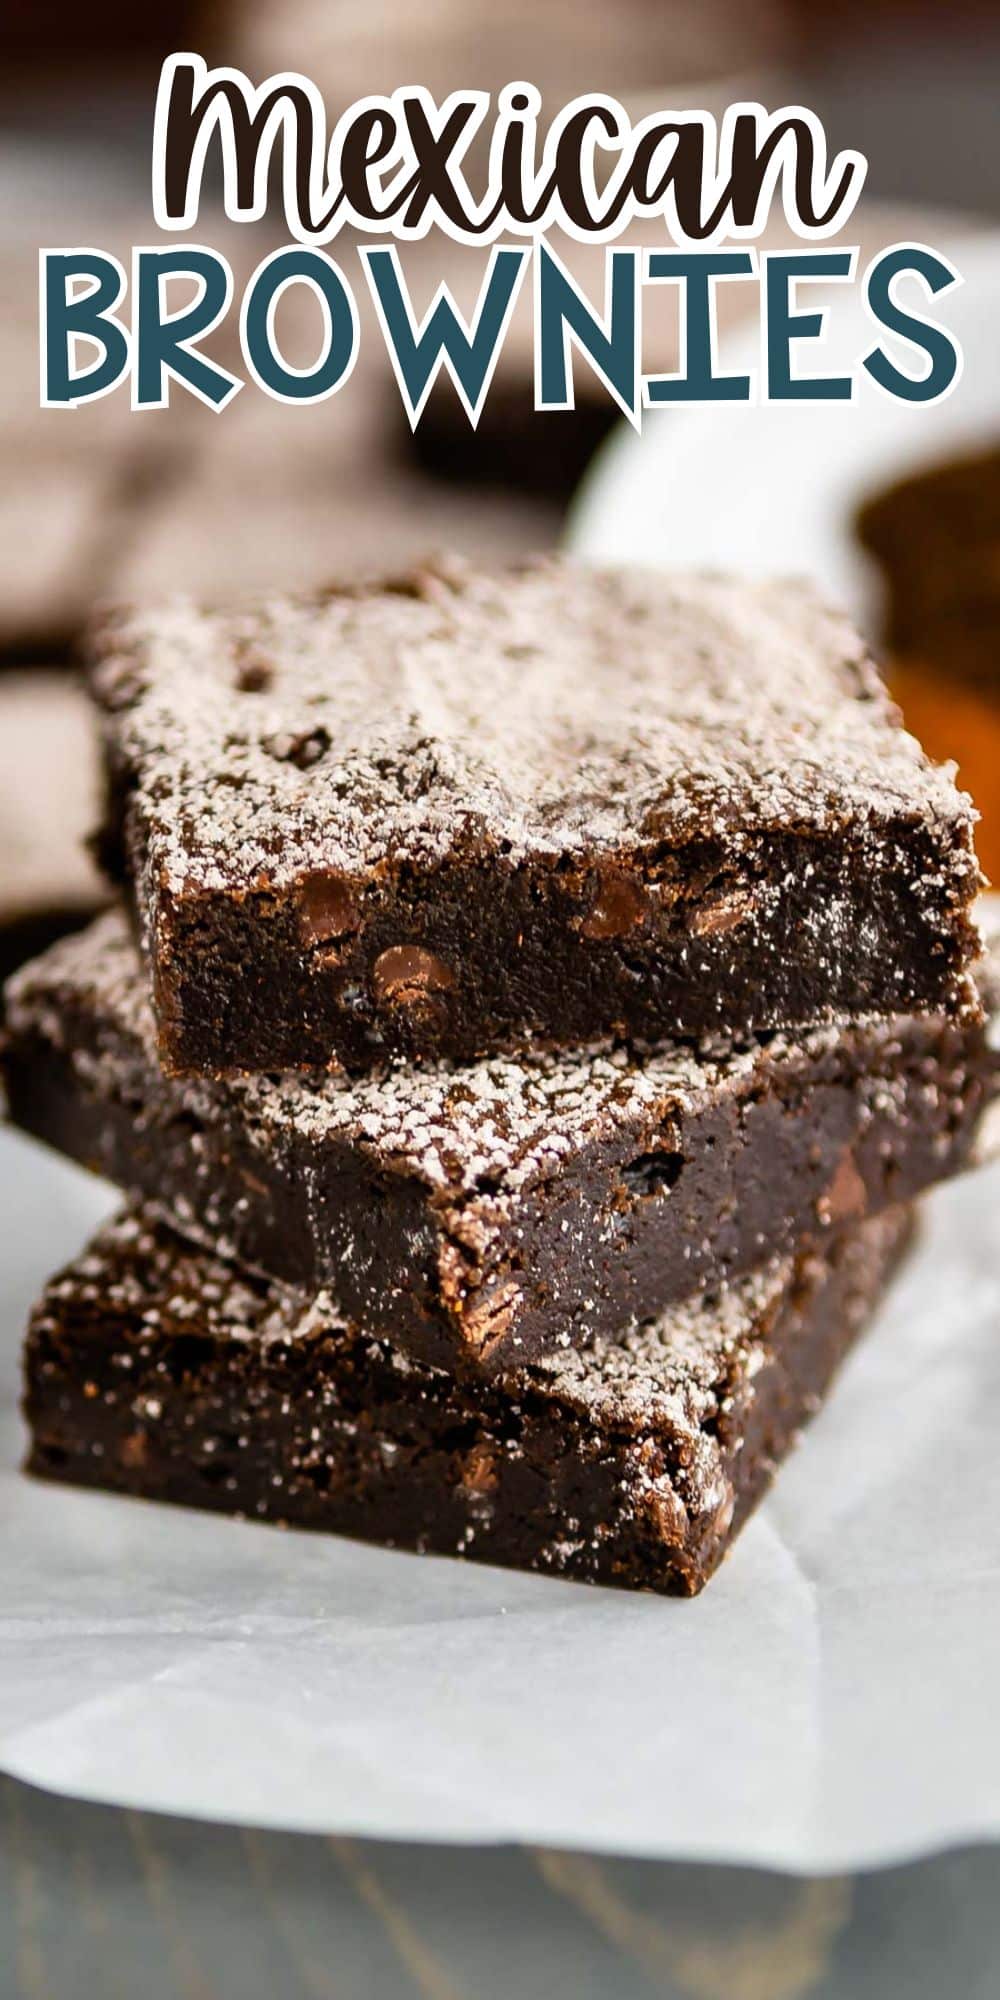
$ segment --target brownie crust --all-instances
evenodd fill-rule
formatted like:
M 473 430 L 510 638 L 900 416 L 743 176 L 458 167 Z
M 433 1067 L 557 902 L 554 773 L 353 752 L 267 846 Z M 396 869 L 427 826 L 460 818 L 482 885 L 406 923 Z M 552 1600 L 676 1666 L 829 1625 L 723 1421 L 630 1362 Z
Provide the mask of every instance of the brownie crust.
M 431 1365 L 491 1373 L 554 1348 L 613 1336 L 709 1283 L 731 1280 L 810 1233 L 822 1235 L 914 1197 L 936 1181 L 976 1161 L 988 1140 L 986 1109 L 1000 1094 L 1000 1055 L 990 1047 L 990 1028 L 933 1016 L 859 1022 L 713 1052 L 666 1045 L 640 1059 L 616 1047 L 364 1078 L 173 1079 L 162 1076 L 140 958 L 118 913 L 23 971 L 7 990 L 3 1069 L 11 1117 L 25 1129 L 149 1202 L 181 1233 L 226 1257 L 306 1290 L 331 1289 L 341 1310 Z M 980 979 L 988 1010 L 1000 993 L 987 968 Z
M 969 804 L 905 731 L 859 638 L 802 586 L 588 568 L 554 560 L 494 574 L 441 564 L 387 587 L 341 591 L 228 619 L 182 606 L 123 616 L 105 630 L 91 682 L 102 713 L 109 790 L 104 856 L 130 882 L 152 977 L 161 1056 L 169 1071 L 219 1074 L 341 1064 L 360 1071 L 394 1055 L 462 1060 L 509 1049 L 586 1043 L 607 1034 L 649 1040 L 971 1004 L 966 972 L 979 947 L 969 909 L 978 881 Z
M 906 1212 L 894 1211 L 814 1250 L 774 1263 L 721 1296 L 707 1297 L 633 1333 L 628 1344 L 553 1359 L 476 1390 L 404 1358 L 365 1330 L 342 1323 L 324 1296 L 309 1299 L 233 1273 L 206 1253 L 192 1251 L 142 1212 L 118 1217 L 46 1291 L 32 1319 L 27 1345 L 25 1412 L 32 1436 L 28 1469 L 42 1477 L 356 1536 L 383 1544 L 545 1571 L 587 1581 L 693 1596 L 706 1582 L 824 1393 L 838 1363 L 869 1317 L 907 1238 Z

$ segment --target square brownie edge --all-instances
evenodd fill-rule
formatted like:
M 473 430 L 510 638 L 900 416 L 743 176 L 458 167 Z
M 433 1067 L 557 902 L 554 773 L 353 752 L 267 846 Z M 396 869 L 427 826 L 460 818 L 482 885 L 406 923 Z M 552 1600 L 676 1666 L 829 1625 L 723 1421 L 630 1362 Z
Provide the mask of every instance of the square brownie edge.
M 218 1074 L 339 1064 L 360 1071 L 390 1057 L 470 1059 L 496 1051 L 582 1043 L 609 1034 L 644 1040 L 790 1026 L 868 1012 L 967 1008 L 977 940 L 969 906 L 978 884 L 971 805 L 906 732 L 858 636 L 803 585 L 596 569 L 553 558 L 501 573 L 439 563 L 396 583 L 224 616 L 181 604 L 123 615 L 104 629 L 91 679 L 105 738 L 109 807 L 104 847 L 125 868 L 150 961 L 162 1059 L 170 1070 Z
M 345 1316 L 365 1322 L 410 1355 L 454 1372 L 493 1373 L 548 1352 L 617 1336 L 712 1281 L 731 1280 L 794 1243 L 907 1201 L 988 1153 L 1000 1088 L 1000 1053 L 993 1045 L 1000 981 L 995 957 L 980 970 L 987 1025 L 929 1016 L 868 1020 L 717 1048 L 666 1044 L 640 1055 L 620 1046 L 365 1075 L 170 1079 L 161 1072 L 142 966 L 122 915 L 113 913 L 23 971 L 8 989 L 0 1070 L 14 1122 L 153 1205 L 180 1233 L 232 1261 L 307 1290 L 329 1289 Z

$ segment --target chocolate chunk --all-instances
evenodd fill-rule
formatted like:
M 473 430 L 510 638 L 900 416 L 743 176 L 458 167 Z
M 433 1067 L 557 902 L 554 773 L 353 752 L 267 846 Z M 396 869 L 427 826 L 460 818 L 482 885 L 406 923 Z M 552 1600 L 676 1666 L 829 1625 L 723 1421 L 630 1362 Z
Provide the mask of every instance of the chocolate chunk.
M 841 1158 L 828 1188 L 817 1203 L 818 1216 L 824 1225 L 840 1225 L 851 1219 L 858 1219 L 865 1214 L 868 1204 L 867 1188 L 850 1150 L 846 1149 Z
M 690 926 L 695 935 L 702 937 L 712 937 L 726 934 L 745 922 L 751 917 L 756 902 L 751 891 L 737 890 L 695 906 L 691 913 Z
M 404 944 L 388 948 L 376 959 L 372 974 L 374 992 L 379 1006 L 420 1007 L 432 996 L 450 991 L 455 985 L 455 976 L 442 960 L 419 946 Z
M 594 939 L 610 939 L 625 936 L 644 920 L 648 910 L 648 898 L 644 886 L 624 875 L 607 874 L 602 877 L 591 909 L 580 925 L 581 935 Z
M 298 897 L 299 922 L 303 939 L 307 946 L 338 944 L 358 930 L 361 922 L 361 913 L 355 893 L 348 883 L 336 875 L 320 872 L 305 879 L 299 886 Z
M 464 1492 L 470 1499 L 476 1496 L 485 1497 L 495 1493 L 499 1486 L 498 1458 L 496 1452 L 486 1444 L 476 1443 L 462 1461 L 460 1482 Z

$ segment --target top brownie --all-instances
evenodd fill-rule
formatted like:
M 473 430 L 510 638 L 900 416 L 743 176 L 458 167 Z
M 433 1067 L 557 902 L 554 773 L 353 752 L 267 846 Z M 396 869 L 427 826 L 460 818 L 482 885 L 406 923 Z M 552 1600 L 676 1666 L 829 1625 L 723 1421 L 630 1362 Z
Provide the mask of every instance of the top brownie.
M 104 631 L 91 683 L 104 719 L 109 807 L 104 852 L 131 882 L 150 965 L 162 1060 L 169 1070 L 217 1073 L 342 1064 L 358 1070 L 394 1054 L 470 1057 L 532 1042 L 556 1045 L 612 1034 L 640 1040 L 765 1029 L 875 1012 L 974 1006 L 966 972 L 979 947 L 969 908 L 978 880 L 969 803 L 904 730 L 859 637 L 801 584 L 593 569 L 550 559 L 498 574 L 442 563 L 390 584 L 267 603 L 251 614 L 206 614 L 186 604 L 120 614 Z

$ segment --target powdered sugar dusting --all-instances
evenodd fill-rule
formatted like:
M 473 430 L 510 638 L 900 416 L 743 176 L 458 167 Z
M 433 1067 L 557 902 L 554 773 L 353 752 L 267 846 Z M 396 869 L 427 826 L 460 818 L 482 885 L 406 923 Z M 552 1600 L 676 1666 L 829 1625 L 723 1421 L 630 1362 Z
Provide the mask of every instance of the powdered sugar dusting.
M 789 1284 L 790 1260 L 777 1258 L 763 1270 L 715 1297 L 693 1300 L 633 1331 L 620 1343 L 599 1342 L 588 1350 L 563 1353 L 507 1376 L 504 1388 L 513 1396 L 530 1392 L 568 1405 L 594 1423 L 611 1422 L 631 1428 L 667 1421 L 697 1431 L 713 1403 L 726 1358 L 765 1332 L 765 1319 Z M 317 1336 L 354 1341 L 362 1331 L 346 1323 L 327 1294 L 311 1296 L 235 1270 L 206 1251 L 192 1249 L 156 1222 L 151 1212 L 141 1208 L 122 1211 L 93 1240 L 82 1257 L 48 1288 L 52 1302 L 77 1298 L 150 1325 L 190 1323 L 192 1333 L 210 1339 L 297 1342 Z M 438 1380 L 438 1371 L 419 1366 L 417 1375 Z
M 318 1145 L 334 1140 L 352 1148 L 378 1169 L 404 1174 L 454 1204 L 480 1195 L 485 1205 L 503 1202 L 547 1176 L 595 1136 L 607 1138 L 620 1126 L 640 1131 L 682 1122 L 719 1091 L 743 1089 L 763 1061 L 771 1074 L 783 1060 L 816 1059 L 837 1047 L 844 1029 L 827 1026 L 739 1046 L 664 1044 L 641 1057 L 612 1044 L 574 1051 L 485 1059 L 463 1067 L 444 1062 L 351 1079 L 339 1074 L 236 1077 L 228 1080 L 176 1079 L 169 1085 L 175 1105 L 205 1124 L 236 1117 L 264 1146 L 298 1133 Z M 13 1032 L 42 1035 L 53 1047 L 65 1049 L 78 1068 L 105 1066 L 95 1083 L 111 1098 L 129 1090 L 139 1103 L 159 1076 L 155 1032 L 143 969 L 123 915 L 115 910 L 98 918 L 87 931 L 61 941 L 14 977 L 6 991 L 6 1014 Z M 890 1048 L 899 1026 L 891 1020 L 855 1024 L 870 1044 L 872 1064 Z M 87 1049 L 77 1045 L 72 1026 L 84 1010 L 88 1019 Z
M 596 1432 L 612 1429 L 642 1436 L 665 1428 L 680 1448 L 679 1463 L 708 1505 L 722 1458 L 710 1430 L 738 1393 L 748 1392 L 767 1357 L 775 1316 L 790 1299 L 793 1281 L 802 1291 L 803 1309 L 830 1269 L 827 1259 L 811 1254 L 804 1259 L 780 1257 L 719 1293 L 695 1297 L 612 1342 L 597 1340 L 588 1349 L 563 1352 L 512 1371 L 491 1386 L 488 1399 L 506 1398 L 515 1412 L 522 1399 L 570 1412 Z M 320 1336 L 332 1344 L 329 1364 L 331 1399 L 336 1400 L 337 1347 L 368 1343 L 373 1359 L 391 1357 L 387 1345 L 344 1321 L 327 1293 L 311 1296 L 235 1271 L 206 1251 L 192 1250 L 142 1207 L 123 1211 L 101 1230 L 78 1261 L 48 1285 L 35 1322 L 81 1305 L 135 1321 L 137 1329 L 181 1326 L 207 1341 L 293 1344 Z M 840 1246 L 837 1253 L 853 1264 L 858 1313 L 868 1306 L 874 1279 L 906 1227 L 905 1217 L 892 1210 Z M 409 1363 L 413 1395 L 476 1396 L 426 1364 Z M 633 1470 L 640 1486 L 649 1487 L 641 1452 Z
M 528 855 L 617 852 L 624 845 L 713 833 L 734 847 L 753 832 L 790 826 L 820 831 L 900 813 L 968 827 L 972 809 L 904 731 L 858 636 L 801 585 L 584 568 L 553 560 L 504 574 L 479 573 L 451 563 L 423 571 L 397 589 L 342 591 L 308 602 L 276 601 L 244 616 L 209 615 L 183 603 L 125 615 L 109 629 L 93 680 L 116 754 L 133 772 L 151 873 L 167 889 L 283 886 L 312 870 L 328 869 L 362 881 L 387 860 L 433 867 L 461 847 L 488 845 L 516 862 Z

